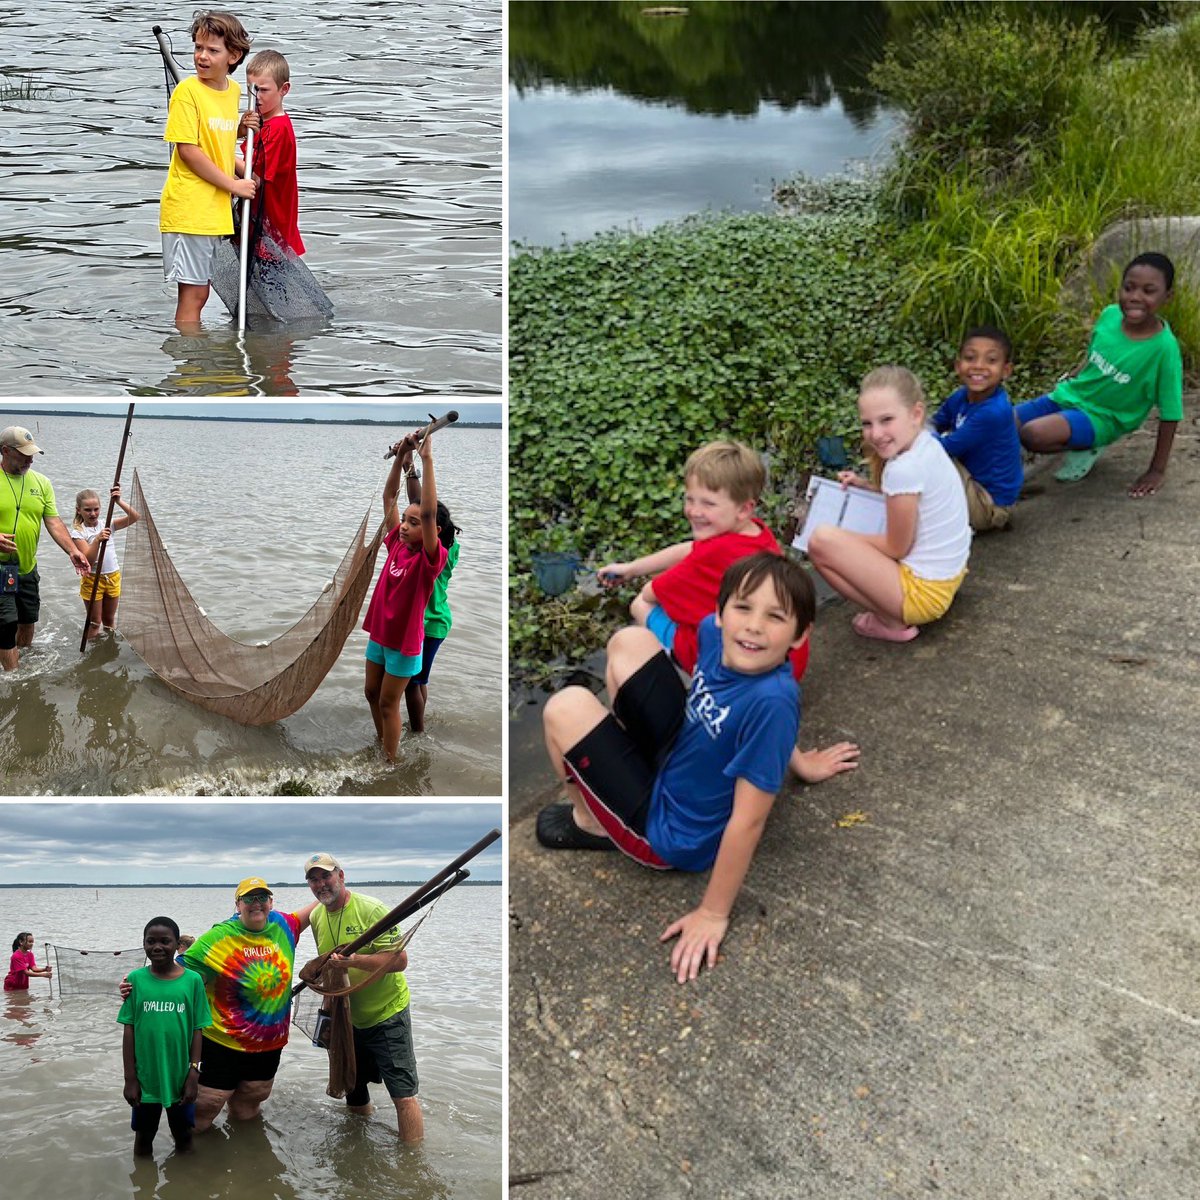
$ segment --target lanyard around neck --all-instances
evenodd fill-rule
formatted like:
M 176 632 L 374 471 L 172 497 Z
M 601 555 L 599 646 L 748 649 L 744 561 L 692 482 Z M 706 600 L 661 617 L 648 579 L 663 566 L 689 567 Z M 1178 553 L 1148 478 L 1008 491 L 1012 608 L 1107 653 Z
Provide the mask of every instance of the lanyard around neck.
M 15 504 L 14 526 L 12 536 L 15 542 L 20 512 L 23 500 L 27 474 L 22 474 L 22 486 L 19 498 L 16 491 L 11 482 L 11 477 L 6 470 L 3 474 L 13 496 Z M 11 561 L 5 557 L 6 562 Z

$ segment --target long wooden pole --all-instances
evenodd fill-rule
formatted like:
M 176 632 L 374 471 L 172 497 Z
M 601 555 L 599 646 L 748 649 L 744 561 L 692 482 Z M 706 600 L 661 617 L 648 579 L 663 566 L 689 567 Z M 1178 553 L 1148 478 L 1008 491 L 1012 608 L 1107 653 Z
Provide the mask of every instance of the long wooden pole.
M 441 886 L 467 863 L 501 836 L 499 829 L 493 829 L 465 852 L 423 884 L 392 910 L 346 947 L 342 953 L 349 955 L 368 944 L 381 934 L 406 918 L 434 897 L 430 894 L 438 892 Z M 292 988 L 292 997 L 308 986 L 304 981 Z
M 80 644 L 81 654 L 86 650 L 88 639 L 88 632 L 92 622 L 94 603 L 97 596 L 100 570 L 107 548 L 107 542 L 100 542 L 92 575 L 92 585 L 88 602 L 87 613 Z M 114 489 L 120 483 L 126 447 L 129 439 L 135 405 L 132 402 L 129 406 L 113 484 Z M 107 516 L 101 528 L 110 528 L 117 499 L 110 494 Z

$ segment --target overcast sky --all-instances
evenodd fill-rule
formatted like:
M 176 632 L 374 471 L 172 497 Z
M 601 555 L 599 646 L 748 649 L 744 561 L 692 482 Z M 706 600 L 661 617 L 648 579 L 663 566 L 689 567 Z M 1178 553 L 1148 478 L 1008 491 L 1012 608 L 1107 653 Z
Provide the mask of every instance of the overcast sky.
M 263 876 L 273 883 L 302 882 L 301 865 L 310 854 L 325 851 L 340 860 L 349 881 L 375 879 L 421 882 L 454 860 L 493 828 L 501 828 L 502 812 L 498 802 L 459 804 L 380 802 L 341 799 L 313 803 L 201 802 L 65 804 L 0 804 L 0 883 L 158 884 L 223 883 L 231 886 L 250 873 Z M 468 865 L 473 879 L 500 880 L 504 842 L 494 842 Z
M 404 424 L 427 421 L 429 412 L 439 414 L 451 408 L 459 411 L 461 422 L 498 422 L 503 418 L 500 402 L 469 401 L 431 397 L 413 402 L 360 402 L 310 403 L 290 398 L 276 402 L 258 401 L 201 402 L 191 399 L 172 401 L 135 401 L 135 417 L 149 417 L 157 415 L 328 420 L 354 420 L 365 419 Z M 124 417 L 128 410 L 128 401 L 76 401 L 51 399 L 35 401 L 10 402 L 0 405 L 0 415 L 9 418 L 3 424 L 18 423 L 19 415 L 49 410 L 56 411 L 110 413 Z

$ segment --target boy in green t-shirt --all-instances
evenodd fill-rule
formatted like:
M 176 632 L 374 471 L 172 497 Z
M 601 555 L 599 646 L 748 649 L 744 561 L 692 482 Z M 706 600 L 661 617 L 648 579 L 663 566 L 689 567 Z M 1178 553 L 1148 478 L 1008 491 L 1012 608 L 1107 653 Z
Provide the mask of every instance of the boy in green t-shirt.
M 234 231 L 229 196 L 252 200 L 256 189 L 255 180 L 235 177 L 236 142 L 246 129 L 260 128 L 258 112 L 239 113 L 241 88 L 228 76 L 246 56 L 251 42 L 239 19 L 227 12 L 198 13 L 191 27 L 196 75 L 181 82 L 172 93 L 164 140 L 174 145 L 168 176 L 161 195 L 160 219 L 165 279 L 177 283 L 176 327 L 195 330 L 209 295 L 218 243 Z
M 1178 423 L 1182 418 L 1182 362 L 1179 346 L 1168 324 L 1157 313 L 1171 298 L 1175 272 L 1173 262 L 1164 254 L 1149 252 L 1136 256 L 1124 270 L 1117 304 L 1106 307 L 1096 321 L 1085 365 L 1075 376 L 1060 383 L 1053 392 L 1015 407 L 1021 444 L 1030 452 L 1045 454 L 1068 452 L 1055 478 L 1065 482 L 1081 480 L 1092 468 L 1102 448 L 1140 427 L 1155 406 L 1159 414 L 1158 436 L 1150 466 L 1128 489 L 1130 497 L 1154 495 L 1162 483 Z
M 202 978 L 175 961 L 180 936 L 177 924 L 169 917 L 155 917 L 145 926 L 143 944 L 149 966 L 131 972 L 128 979 L 131 990 L 123 1002 L 117 1020 L 125 1026 L 123 1037 L 124 1097 L 132 1109 L 131 1126 L 135 1131 L 134 1154 L 150 1157 L 164 1107 L 177 1152 L 184 1153 L 191 1151 L 203 1029 L 212 1022 Z

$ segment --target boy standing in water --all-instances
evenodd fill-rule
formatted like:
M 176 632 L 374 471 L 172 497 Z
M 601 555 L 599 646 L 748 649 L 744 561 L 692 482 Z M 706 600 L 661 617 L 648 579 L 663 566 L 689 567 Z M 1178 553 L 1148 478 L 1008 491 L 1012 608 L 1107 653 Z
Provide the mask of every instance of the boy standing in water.
M 182 330 L 196 328 L 209 295 L 219 241 L 234 231 L 229 197 L 254 198 L 255 182 L 234 177 L 237 136 L 245 128 L 259 128 L 258 113 L 239 114 L 240 86 L 228 77 L 246 55 L 251 42 L 238 18 L 227 12 L 205 12 L 198 15 L 191 26 L 196 74 L 180 83 L 172 95 L 164 140 L 175 145 L 161 198 L 160 217 L 165 279 L 177 284 L 176 326 Z
M 254 215 L 257 220 L 260 210 L 267 228 L 278 243 L 289 247 L 298 255 L 304 255 L 305 249 L 298 226 L 297 148 L 293 126 L 282 104 L 290 89 L 290 71 L 286 58 L 279 52 L 267 50 L 256 53 L 248 62 L 246 68 L 247 82 L 256 89 L 257 112 L 261 121 L 261 131 L 253 143 L 252 176 L 261 189 L 256 198 Z M 245 158 L 239 155 L 237 162 L 237 175 L 245 176 Z
M 174 961 L 180 937 L 177 924 L 168 917 L 155 917 L 145 926 L 143 947 L 150 966 L 131 972 L 128 978 L 129 991 L 123 1002 L 117 1020 L 125 1026 L 123 1038 L 124 1098 L 133 1111 L 131 1124 L 135 1132 L 134 1155 L 150 1157 L 164 1107 L 177 1152 L 191 1151 L 203 1030 L 212 1022 L 202 977 Z

